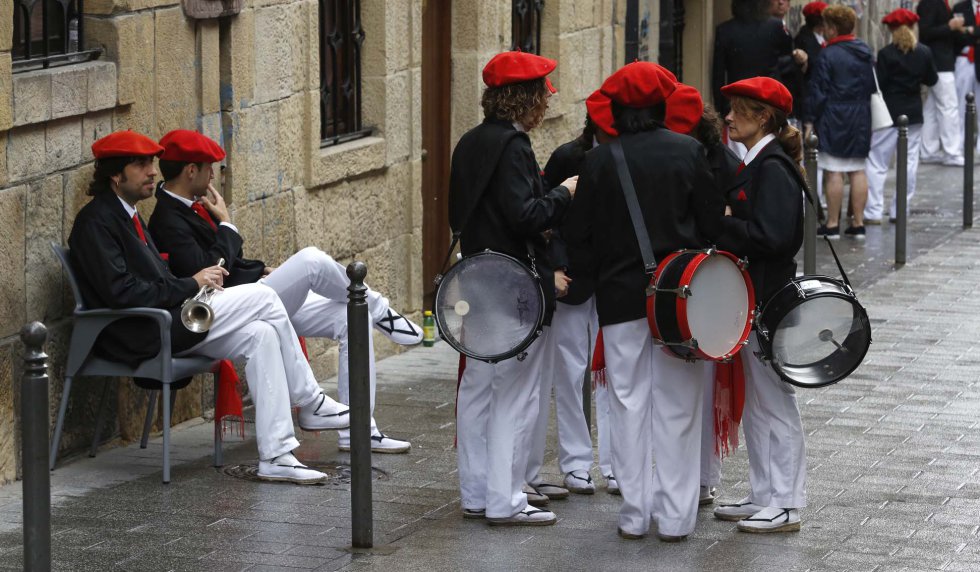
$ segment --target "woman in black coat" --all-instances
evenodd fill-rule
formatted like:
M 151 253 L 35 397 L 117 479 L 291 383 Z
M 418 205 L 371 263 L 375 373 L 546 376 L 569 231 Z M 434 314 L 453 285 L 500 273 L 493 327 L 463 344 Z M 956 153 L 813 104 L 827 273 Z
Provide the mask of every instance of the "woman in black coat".
M 819 140 L 819 165 L 825 172 L 824 189 L 827 201 L 827 223 L 817 233 L 839 239 L 840 231 L 839 221 L 843 197 L 844 173 L 850 181 L 850 204 L 854 219 L 845 234 L 857 238 L 864 238 L 865 232 L 863 219 L 867 193 L 867 180 L 864 169 L 870 148 L 871 130 L 870 96 L 875 90 L 871 49 L 866 44 L 852 35 L 857 18 L 853 9 L 842 5 L 832 5 L 822 12 L 828 45 L 820 53 L 814 65 L 808 86 L 805 122 L 816 130 Z

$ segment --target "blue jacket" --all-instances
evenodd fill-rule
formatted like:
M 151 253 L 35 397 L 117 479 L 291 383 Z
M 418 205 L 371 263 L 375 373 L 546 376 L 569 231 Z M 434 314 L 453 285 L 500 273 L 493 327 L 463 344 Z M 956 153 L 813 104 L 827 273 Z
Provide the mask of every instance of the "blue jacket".
M 861 40 L 853 39 L 830 44 L 820 52 L 813 65 L 808 88 L 804 119 L 813 123 L 819 139 L 819 150 L 841 158 L 867 158 L 870 149 L 871 125 L 870 96 L 875 90 L 871 49 Z

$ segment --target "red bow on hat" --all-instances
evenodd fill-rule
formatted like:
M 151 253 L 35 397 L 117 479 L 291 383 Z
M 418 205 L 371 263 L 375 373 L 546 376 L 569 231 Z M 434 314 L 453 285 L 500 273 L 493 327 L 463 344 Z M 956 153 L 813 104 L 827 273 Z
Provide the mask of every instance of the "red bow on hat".
M 703 110 L 703 101 L 698 90 L 686 84 L 678 83 L 675 90 L 666 100 L 666 107 L 665 126 L 672 131 L 686 135 L 694 131 L 702 118 Z
M 802 12 L 805 17 L 809 17 L 822 15 L 823 10 L 829 5 L 824 2 L 816 1 L 807 4 L 803 7 Z
M 907 9 L 901 8 L 893 11 L 888 14 L 882 19 L 882 23 L 887 25 L 890 27 L 896 27 L 904 25 L 908 26 L 912 26 L 918 22 L 919 18 L 918 14 Z
M 608 77 L 601 86 L 600 91 L 618 104 L 628 107 L 637 108 L 645 108 L 664 102 L 674 91 L 676 87 L 676 77 L 670 72 L 656 63 L 637 61 L 624 66 Z
M 112 133 L 95 141 L 91 147 L 95 159 L 102 159 L 116 157 L 155 156 L 161 154 L 164 149 L 149 137 L 130 130 L 113 132 Z
M 787 88 L 777 80 L 767 77 L 754 77 L 729 84 L 721 88 L 722 94 L 729 98 L 736 96 L 754 99 L 773 106 L 788 114 L 792 113 L 793 100 L 792 96 Z
M 497 87 L 541 78 L 545 78 L 548 89 L 553 93 L 557 91 L 546 77 L 556 68 L 557 61 L 533 54 L 517 51 L 510 51 L 495 55 L 485 66 L 482 73 L 484 83 L 489 87 Z
M 615 127 L 610 98 L 604 95 L 601 91 L 597 90 L 586 99 L 587 112 L 590 119 L 595 126 L 607 134 L 614 137 L 618 136 L 619 134 Z
M 164 150 L 161 156 L 162 160 L 192 163 L 213 163 L 223 160 L 226 155 L 223 149 L 215 142 L 209 138 L 195 131 L 180 129 L 169 132 L 159 141 Z

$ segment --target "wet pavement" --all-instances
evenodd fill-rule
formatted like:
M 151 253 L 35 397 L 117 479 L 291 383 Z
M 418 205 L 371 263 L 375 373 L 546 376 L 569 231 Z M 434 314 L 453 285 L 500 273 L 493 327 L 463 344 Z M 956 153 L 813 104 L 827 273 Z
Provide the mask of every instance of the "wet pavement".
M 907 265 L 893 269 L 894 226 L 869 227 L 865 242 L 841 238 L 838 251 L 872 319 L 874 342 L 863 366 L 846 381 L 827 388 L 799 392 L 808 442 L 808 503 L 800 533 L 750 536 L 702 509 L 695 532 L 686 543 L 664 544 L 653 538 L 626 542 L 615 535 L 619 499 L 601 489 L 595 494 L 551 503 L 560 521 L 553 527 L 500 529 L 460 517 L 453 444 L 456 354 L 444 344 L 415 350 L 380 362 L 377 418 L 383 431 L 414 443 L 409 455 L 373 456 L 376 553 L 353 553 L 343 550 L 350 542 L 350 496 L 344 470 L 350 456 L 337 450 L 335 434 L 301 434 L 300 458 L 337 472 L 329 486 L 309 487 L 254 482 L 247 474 L 255 454 L 254 439 L 228 438 L 223 469 L 210 467 L 212 425 L 199 419 L 175 430 L 173 483 L 161 485 L 159 437 L 144 451 L 134 445 L 63 463 L 53 474 L 52 541 L 55 570 L 501 570 L 534 569 L 647 570 L 758 569 L 805 570 L 980 570 L 980 385 L 980 342 L 980 245 L 976 231 L 961 232 L 962 170 L 928 165 L 921 168 L 919 194 L 912 204 Z M 0 568 L 21 569 L 20 483 L 0 487 Z M 734 500 L 747 494 L 747 460 L 743 447 L 724 463 L 721 499 Z M 817 259 L 822 273 L 837 274 L 824 244 Z M 549 441 L 546 475 L 558 478 L 553 437 Z

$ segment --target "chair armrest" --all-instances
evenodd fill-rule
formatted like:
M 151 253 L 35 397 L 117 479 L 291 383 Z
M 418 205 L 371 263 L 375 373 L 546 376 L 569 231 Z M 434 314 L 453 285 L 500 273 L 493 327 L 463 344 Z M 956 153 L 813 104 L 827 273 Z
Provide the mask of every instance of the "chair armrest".
M 84 310 L 76 310 L 74 314 L 75 322 L 74 327 L 76 332 L 85 334 L 77 339 L 74 333 L 67 365 L 67 375 L 73 375 L 81 367 L 90 354 L 96 340 L 104 329 L 120 319 L 133 318 L 144 318 L 153 320 L 158 327 L 161 343 L 160 352 L 147 360 L 160 360 L 168 370 L 172 360 L 172 351 L 170 331 L 172 320 L 171 314 L 167 310 L 145 307 L 137 308 L 113 309 L 104 308 Z

